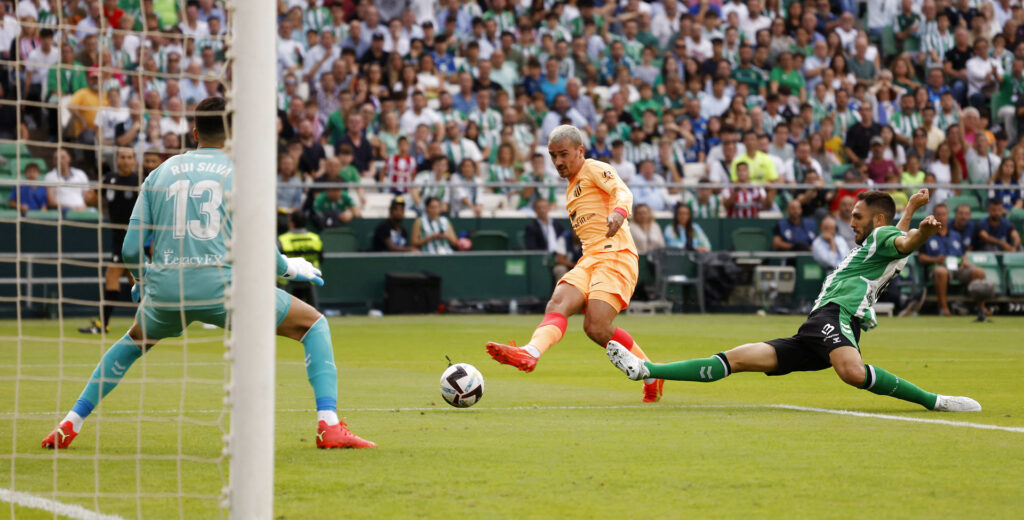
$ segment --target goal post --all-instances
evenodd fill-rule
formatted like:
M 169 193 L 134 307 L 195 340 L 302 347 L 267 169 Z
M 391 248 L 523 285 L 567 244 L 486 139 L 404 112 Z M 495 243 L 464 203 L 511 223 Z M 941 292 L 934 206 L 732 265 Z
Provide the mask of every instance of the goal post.
M 227 496 L 231 519 L 273 518 L 275 374 L 274 288 L 275 264 L 272 254 L 276 225 L 275 217 L 276 111 L 276 59 L 276 3 L 272 0 L 233 1 L 232 84 L 229 101 L 233 130 L 230 144 L 235 166 L 233 192 L 230 200 L 234 211 L 232 244 L 233 282 L 229 301 L 233 325 L 228 353 L 231 360 L 231 379 L 228 393 L 231 407 L 231 426 L 228 444 L 230 459 L 229 490 Z

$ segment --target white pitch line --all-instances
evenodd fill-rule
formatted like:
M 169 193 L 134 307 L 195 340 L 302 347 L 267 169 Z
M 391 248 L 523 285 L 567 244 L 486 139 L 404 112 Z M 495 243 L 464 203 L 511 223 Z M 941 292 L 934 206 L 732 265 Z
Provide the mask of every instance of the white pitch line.
M 961 421 L 954 421 L 942 419 L 931 419 L 882 414 L 844 410 L 828 409 L 782 404 L 772 404 L 767 406 L 772 408 L 832 414 L 900 421 L 936 424 L 950 426 L 992 430 L 997 430 L 1018 433 L 1024 433 L 1024 427 L 1015 427 L 976 423 Z
M 68 504 L 54 500 L 23 492 L 16 491 L 0 487 L 0 500 L 24 507 L 45 511 L 52 514 L 79 520 L 125 520 L 123 517 L 99 513 L 89 510 L 77 505 Z
M 835 409 L 808 407 L 786 404 L 766 403 L 764 404 L 701 404 L 620 405 L 515 406 L 511 407 L 484 407 L 475 409 L 481 411 L 581 410 L 652 409 L 753 409 L 761 408 L 776 409 L 849 416 L 970 428 L 1003 431 L 1014 433 L 1024 433 L 1024 427 L 1007 426 L 940 419 L 933 419 Z M 461 413 L 456 409 L 440 406 L 423 407 L 340 408 L 338 413 L 355 412 L 442 412 Z M 146 410 L 146 414 L 154 415 L 183 414 L 179 410 Z M 186 410 L 184 414 L 200 414 L 223 413 L 219 409 Z M 21 412 L 20 416 L 59 416 L 58 412 Z M 134 410 L 112 410 L 102 413 L 106 415 L 128 415 L 138 413 Z M 311 409 L 279 409 L 276 413 L 311 413 Z M 0 413 L 0 417 L 13 417 L 13 413 Z

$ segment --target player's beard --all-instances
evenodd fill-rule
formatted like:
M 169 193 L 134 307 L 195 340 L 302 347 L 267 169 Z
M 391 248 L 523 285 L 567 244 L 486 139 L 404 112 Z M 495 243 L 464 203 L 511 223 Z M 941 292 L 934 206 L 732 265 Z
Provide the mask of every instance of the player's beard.
M 855 237 L 857 245 L 862 245 L 867 236 L 871 235 L 875 228 L 873 222 L 868 225 L 868 228 L 864 232 L 863 236 L 859 237 Z

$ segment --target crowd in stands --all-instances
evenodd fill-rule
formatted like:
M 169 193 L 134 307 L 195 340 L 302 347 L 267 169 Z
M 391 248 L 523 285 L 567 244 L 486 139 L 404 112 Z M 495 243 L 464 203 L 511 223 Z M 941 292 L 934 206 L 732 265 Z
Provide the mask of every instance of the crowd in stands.
M 641 249 L 665 246 L 704 251 L 713 247 L 697 219 L 778 217 L 772 245 L 778 250 L 813 251 L 823 266 L 834 266 L 855 243 L 848 222 L 856 193 L 883 184 L 901 207 L 920 185 L 933 185 L 929 213 L 945 201 L 959 218 L 963 205 L 971 232 L 959 231 L 966 249 L 1020 250 L 1020 236 L 1006 217 L 1023 206 L 1021 175 L 1024 165 L 1024 11 L 1019 0 L 277 0 L 276 60 L 267 59 L 267 73 L 278 77 L 278 206 L 282 213 L 302 212 L 313 229 L 341 226 L 360 218 L 387 218 L 375 243 L 378 249 L 448 252 L 461 246 L 449 217 L 537 216 L 536 243 L 570 261 L 574 243 L 548 220 L 563 214 L 563 185 L 546 154 L 546 137 L 555 126 L 568 123 L 584 131 L 589 157 L 609 162 L 633 190 L 636 206 L 633 229 Z M 0 107 L 0 137 L 76 144 L 53 153 L 49 173 L 25 170 L 24 174 L 79 183 L 108 171 L 117 146 L 135 149 L 144 175 L 164 157 L 192 146 L 188 111 L 205 96 L 226 94 L 227 9 L 221 0 L 0 0 L 0 88 L 3 98 L 66 105 L 65 113 L 28 102 L 14 118 L 10 102 Z M 77 198 L 60 191 L 19 199 L 19 209 L 90 207 L 97 197 L 84 187 Z M 415 220 L 410 233 L 401 228 L 398 209 Z M 961 184 L 991 186 L 972 191 Z M 672 221 L 661 228 L 653 218 Z

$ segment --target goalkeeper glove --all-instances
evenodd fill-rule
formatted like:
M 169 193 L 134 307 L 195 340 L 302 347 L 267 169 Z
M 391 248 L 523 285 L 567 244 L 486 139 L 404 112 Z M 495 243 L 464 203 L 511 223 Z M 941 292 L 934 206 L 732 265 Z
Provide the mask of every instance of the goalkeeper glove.
M 283 276 L 286 279 L 296 281 L 310 282 L 318 286 L 323 286 L 322 272 L 306 259 L 299 257 L 285 257 L 287 269 Z
M 872 307 L 868 307 L 864 312 L 864 317 L 860 321 L 860 328 L 864 331 L 868 331 L 878 326 L 878 324 L 876 311 Z

